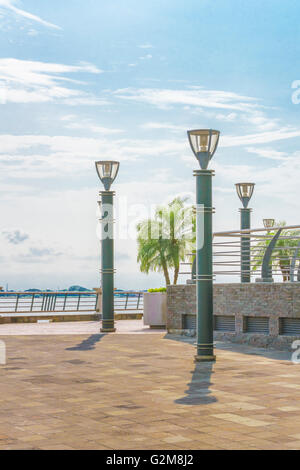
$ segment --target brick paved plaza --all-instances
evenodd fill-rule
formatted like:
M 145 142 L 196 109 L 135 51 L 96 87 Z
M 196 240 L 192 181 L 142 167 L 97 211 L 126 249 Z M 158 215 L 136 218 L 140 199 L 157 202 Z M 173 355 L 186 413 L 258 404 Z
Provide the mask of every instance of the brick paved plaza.
M 163 331 L 144 334 L 139 322 L 127 322 L 123 334 L 99 335 L 99 324 L 39 325 L 10 326 L 15 331 L 0 328 L 0 339 L 5 341 L 7 348 L 7 364 L 0 367 L 0 449 L 300 449 L 300 366 L 288 361 L 289 354 L 282 352 L 271 352 L 223 343 L 218 344 L 216 364 L 194 364 L 193 357 L 195 352 L 192 341 L 166 335 Z M 37 334 L 39 326 L 44 329 L 42 335 Z M 67 335 L 60 329 L 70 329 Z

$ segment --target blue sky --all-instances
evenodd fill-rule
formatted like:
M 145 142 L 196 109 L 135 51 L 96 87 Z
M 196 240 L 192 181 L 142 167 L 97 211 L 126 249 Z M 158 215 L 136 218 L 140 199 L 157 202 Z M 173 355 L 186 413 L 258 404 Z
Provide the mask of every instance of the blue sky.
M 98 159 L 118 159 L 122 164 L 114 187 L 118 193 L 120 219 L 128 201 L 131 240 L 120 237 L 116 244 L 117 286 L 121 288 L 140 288 L 160 286 L 163 282 L 162 275 L 152 274 L 148 277 L 139 273 L 136 261 L 136 244 L 133 236 L 135 222 L 144 215 L 141 208 L 164 202 L 178 194 L 194 194 L 193 170 L 197 164 L 188 146 L 186 129 L 210 127 L 221 130 L 220 146 L 211 165 L 216 171 L 214 182 L 215 230 L 238 228 L 240 204 L 234 190 L 234 183 L 244 180 L 254 181 L 256 185 L 253 202 L 253 226 L 261 226 L 263 217 L 273 217 L 298 225 L 300 166 L 300 144 L 299 105 L 293 102 L 293 83 L 300 79 L 299 61 L 300 35 L 298 22 L 300 6 L 298 1 L 190 0 L 186 2 L 176 0 L 150 1 L 54 0 L 0 0 L 0 124 L 1 284 L 8 282 L 12 288 L 43 287 L 53 288 L 81 284 L 93 287 L 99 283 L 99 242 L 96 236 L 98 182 L 93 162 Z

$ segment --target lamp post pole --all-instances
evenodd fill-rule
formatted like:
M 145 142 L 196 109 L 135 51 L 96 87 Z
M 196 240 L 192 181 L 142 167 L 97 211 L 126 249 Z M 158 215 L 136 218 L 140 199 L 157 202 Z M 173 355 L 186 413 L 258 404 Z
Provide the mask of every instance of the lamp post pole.
M 100 191 L 101 203 L 101 269 L 102 291 L 102 325 L 101 332 L 106 333 L 115 332 L 114 311 L 114 234 L 113 199 L 116 192 L 109 190 L 118 173 L 119 167 L 119 162 L 111 161 L 99 161 L 95 163 L 97 173 L 106 191 Z
M 213 266 L 212 243 L 212 215 L 213 211 L 212 204 L 212 177 L 214 174 L 214 170 L 197 170 L 193 172 L 196 179 L 196 198 L 197 226 L 196 277 L 197 307 L 197 350 L 196 361 L 214 361 L 216 358 L 214 354 L 213 333 Z M 200 238 L 200 226 L 203 231 Z
M 251 245 L 250 236 L 241 236 L 241 283 L 251 283 L 251 278 L 250 272 L 251 266 L 250 255 Z M 248 208 L 240 208 L 241 218 L 241 230 L 245 230 L 250 229 L 251 225 L 251 215 L 252 209 Z
M 102 325 L 101 332 L 105 332 L 107 333 L 116 331 L 114 324 L 114 250 L 113 227 L 114 223 L 113 216 L 113 200 L 115 193 L 114 191 L 101 191 L 100 193 L 102 204 L 101 203 L 102 211 L 101 217 L 102 227 L 102 235 L 101 264 L 102 268 L 101 273 L 102 283 Z
M 200 165 L 201 170 L 195 170 L 194 175 L 196 178 L 196 222 L 197 226 L 196 241 L 196 271 L 197 317 L 197 349 L 195 361 L 200 362 L 211 362 L 217 360 L 214 354 L 213 333 L 213 265 L 212 240 L 213 235 L 212 228 L 212 177 L 214 174 L 214 170 L 208 170 L 208 165 L 214 154 L 218 144 L 220 132 L 213 130 L 202 129 L 198 130 L 188 131 L 188 135 L 191 147 Z
M 251 283 L 251 241 L 250 232 L 246 232 L 251 229 L 251 215 L 252 209 L 248 208 L 249 202 L 253 194 L 255 183 L 238 183 L 234 186 L 236 186 L 237 193 L 244 207 L 240 209 L 241 217 L 241 259 L 241 283 Z

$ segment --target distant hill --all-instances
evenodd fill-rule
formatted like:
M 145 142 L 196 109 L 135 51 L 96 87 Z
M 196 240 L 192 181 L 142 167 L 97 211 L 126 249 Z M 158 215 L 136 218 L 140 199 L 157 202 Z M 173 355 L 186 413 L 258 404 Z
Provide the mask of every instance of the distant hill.
M 69 287 L 68 291 L 73 292 L 73 291 L 78 292 L 85 292 L 89 291 L 89 292 L 92 290 L 83 287 L 81 286 L 76 285 Z

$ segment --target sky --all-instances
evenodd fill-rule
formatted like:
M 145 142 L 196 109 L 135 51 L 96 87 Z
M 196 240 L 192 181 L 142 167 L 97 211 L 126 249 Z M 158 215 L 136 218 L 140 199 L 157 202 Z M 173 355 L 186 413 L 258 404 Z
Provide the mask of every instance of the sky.
M 198 165 L 188 143 L 186 130 L 197 128 L 213 128 L 221 131 L 220 143 L 210 167 L 215 170 L 213 195 L 215 208 L 214 231 L 238 229 L 240 204 L 233 184 L 243 181 L 256 182 L 252 203 L 252 227 L 261 227 L 263 217 L 284 220 L 290 225 L 299 224 L 300 138 L 300 71 L 299 67 L 300 39 L 299 20 L 300 6 L 298 0 L 214 0 L 152 0 L 148 2 L 133 0 L 71 0 L 63 2 L 58 0 L 0 0 L 0 205 L 1 209 L 0 244 L 0 284 L 12 289 L 41 288 L 64 288 L 74 284 L 97 288 L 100 281 L 100 244 L 97 234 L 97 200 L 101 185 L 95 171 L 94 160 L 120 160 L 120 171 L 113 187 L 116 192 L 116 287 L 124 289 L 140 289 L 163 286 L 162 274 L 141 274 L 136 260 L 135 228 L 137 221 L 148 216 L 155 205 L 165 203 L 178 195 L 196 196 L 193 171 Z

